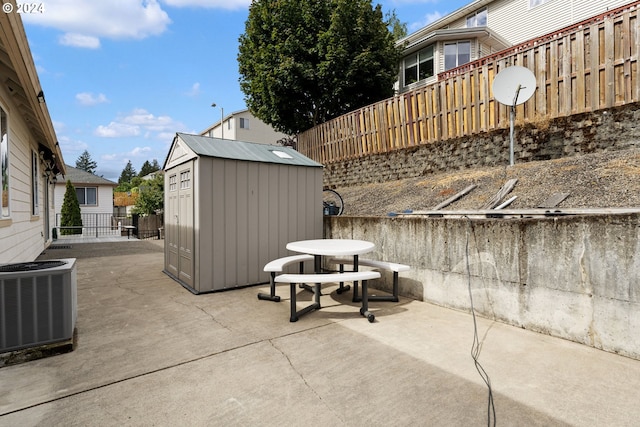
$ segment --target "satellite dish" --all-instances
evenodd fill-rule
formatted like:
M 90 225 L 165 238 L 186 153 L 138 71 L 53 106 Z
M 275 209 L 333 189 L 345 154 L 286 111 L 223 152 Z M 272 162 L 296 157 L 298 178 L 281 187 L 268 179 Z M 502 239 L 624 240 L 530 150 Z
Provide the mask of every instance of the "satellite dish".
M 494 96 L 497 101 L 511 107 L 510 118 L 510 165 L 514 166 L 514 133 L 515 107 L 527 101 L 534 93 L 537 85 L 535 75 L 527 68 L 520 66 L 511 66 L 502 70 L 495 76 L 492 87 Z
M 520 66 L 510 66 L 499 72 L 495 77 L 493 83 L 493 91 L 495 99 L 499 102 L 503 104 L 512 106 L 521 104 L 527 101 L 534 93 L 537 85 L 535 75 L 527 68 Z

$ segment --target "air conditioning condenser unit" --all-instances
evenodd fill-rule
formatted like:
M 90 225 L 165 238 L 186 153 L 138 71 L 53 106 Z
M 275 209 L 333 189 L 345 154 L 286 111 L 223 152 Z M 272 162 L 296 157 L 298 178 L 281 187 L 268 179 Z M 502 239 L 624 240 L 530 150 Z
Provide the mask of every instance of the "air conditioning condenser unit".
M 76 258 L 51 260 L 12 264 L 0 264 L 0 353 L 44 345 L 73 339 L 73 335 L 77 317 L 77 293 Z

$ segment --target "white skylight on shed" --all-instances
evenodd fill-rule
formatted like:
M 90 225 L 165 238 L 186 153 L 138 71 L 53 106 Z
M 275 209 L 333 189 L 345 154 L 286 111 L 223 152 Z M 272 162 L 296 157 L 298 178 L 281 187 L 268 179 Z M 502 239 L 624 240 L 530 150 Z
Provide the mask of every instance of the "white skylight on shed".
M 283 159 L 293 159 L 293 157 L 289 154 L 283 151 L 275 150 L 271 150 L 272 153 L 279 157 Z

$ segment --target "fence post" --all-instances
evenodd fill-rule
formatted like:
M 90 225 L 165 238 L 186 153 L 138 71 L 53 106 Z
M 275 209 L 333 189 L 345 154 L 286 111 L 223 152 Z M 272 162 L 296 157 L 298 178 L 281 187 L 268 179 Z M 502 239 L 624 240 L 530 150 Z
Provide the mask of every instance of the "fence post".
M 139 223 L 139 214 L 132 214 L 132 224 L 134 227 L 133 232 L 135 236 L 139 238 L 139 229 L 138 231 Z

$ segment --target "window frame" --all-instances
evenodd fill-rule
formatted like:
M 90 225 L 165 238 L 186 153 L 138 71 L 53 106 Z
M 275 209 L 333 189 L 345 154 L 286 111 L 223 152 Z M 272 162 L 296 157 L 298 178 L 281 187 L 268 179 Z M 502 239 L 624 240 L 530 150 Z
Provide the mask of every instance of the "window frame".
M 187 170 L 180 171 L 180 189 L 187 189 L 191 188 L 191 170 L 189 169 L 185 169 Z
M 31 201 L 32 207 L 31 212 L 32 216 L 39 216 L 40 212 L 39 211 L 39 157 L 36 151 L 32 150 L 32 165 L 31 188 L 32 196 Z
M 542 5 L 546 3 L 551 0 L 529 0 L 529 9 L 533 9 L 534 8 Z
M 443 49 L 444 57 L 444 70 L 447 71 L 451 69 L 455 68 L 470 62 L 471 60 L 471 40 L 458 40 L 460 41 L 450 42 L 444 43 Z M 456 52 L 455 56 L 456 60 L 456 64 L 453 66 L 447 66 L 447 59 L 449 55 L 447 53 L 447 46 L 451 46 L 456 45 Z M 468 59 L 465 63 L 460 61 L 460 52 L 459 45 L 464 44 L 468 45 Z
M 430 79 L 435 76 L 435 44 L 431 44 L 403 58 L 402 72 L 403 82 L 403 87 L 406 87 L 421 81 Z M 411 68 L 415 67 L 415 80 L 407 83 L 407 70 L 408 72 L 407 61 L 411 61 Z M 431 74 L 425 77 L 421 78 L 421 65 L 431 63 Z M 430 55 L 426 54 L 424 61 L 420 55 L 430 50 Z
M 10 177 L 11 173 L 9 124 L 9 116 L 6 110 L 2 104 L 0 104 L 0 220 L 11 219 L 11 198 Z
M 488 23 L 488 14 L 487 7 L 482 7 L 484 8 L 479 9 L 466 17 L 466 28 L 486 27 Z M 483 25 L 478 25 L 478 18 L 479 16 L 483 17 L 484 21 Z M 470 20 L 471 22 L 472 25 L 470 25 Z
M 84 203 L 80 201 L 80 197 L 78 197 L 78 201 L 80 206 L 98 206 L 98 187 L 96 186 L 88 186 L 86 187 L 75 187 L 76 191 L 76 195 L 78 195 L 78 192 L 81 191 L 85 194 L 84 195 L 83 199 Z M 95 190 L 95 203 L 91 204 L 92 203 L 86 203 L 88 199 L 88 194 L 87 190 L 91 190 L 91 189 Z
M 248 130 L 249 128 L 249 119 L 247 118 L 240 117 L 239 120 L 239 128 Z

